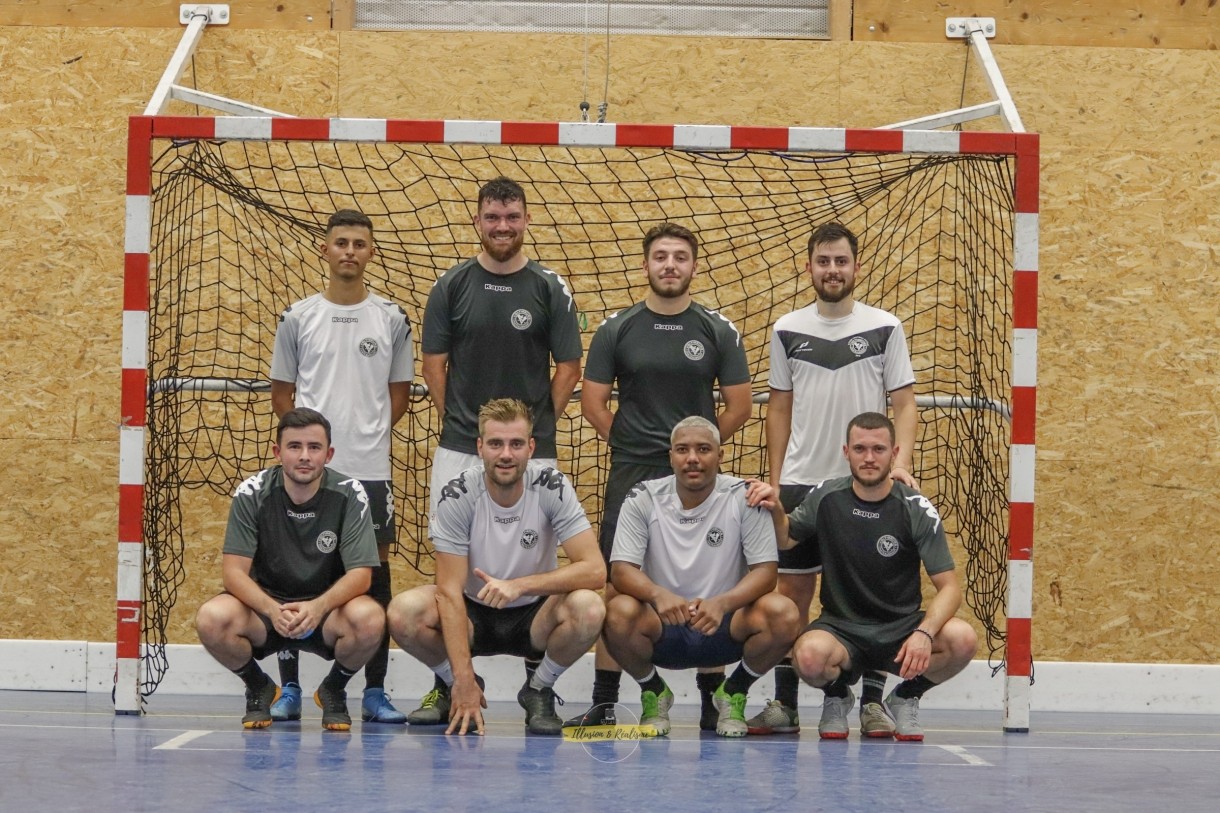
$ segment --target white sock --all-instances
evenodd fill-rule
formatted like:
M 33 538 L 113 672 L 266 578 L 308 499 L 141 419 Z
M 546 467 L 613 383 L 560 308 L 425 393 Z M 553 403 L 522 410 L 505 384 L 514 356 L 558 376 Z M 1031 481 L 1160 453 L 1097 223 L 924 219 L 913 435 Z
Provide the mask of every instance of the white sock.
M 429 668 L 448 686 L 453 686 L 454 678 L 449 660 L 445 659 L 440 663 Z
M 549 655 L 545 655 L 530 681 L 529 686 L 536 690 L 553 687 L 559 678 L 568 667 L 560 665 L 551 659 Z

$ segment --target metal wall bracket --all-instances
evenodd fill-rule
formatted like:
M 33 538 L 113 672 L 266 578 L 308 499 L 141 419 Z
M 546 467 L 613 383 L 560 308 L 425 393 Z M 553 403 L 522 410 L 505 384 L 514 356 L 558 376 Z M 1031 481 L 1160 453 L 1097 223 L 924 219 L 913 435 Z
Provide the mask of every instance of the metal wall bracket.
M 946 17 L 945 32 L 947 38 L 967 39 L 973 31 L 980 31 L 989 39 L 996 37 L 996 23 L 994 17 Z
M 185 4 L 180 6 L 180 22 L 186 26 L 179 44 L 171 58 L 144 112 L 146 116 L 161 115 L 171 100 L 178 100 L 237 116 L 260 116 L 287 117 L 287 114 L 208 93 L 176 84 L 191 59 L 207 27 L 215 25 L 227 25 L 230 21 L 230 7 L 226 4 Z
M 985 17 L 946 17 L 945 34 L 947 38 L 968 40 L 968 45 L 977 56 L 985 75 L 988 86 L 995 98 L 988 102 L 943 113 L 891 124 L 878 129 L 931 129 L 959 125 L 965 122 L 992 116 L 999 116 L 1008 132 L 1025 133 L 1024 125 L 1008 90 L 998 65 L 987 41 L 996 35 L 995 18 Z
M 189 25 L 195 16 L 204 16 L 208 25 L 227 25 L 230 19 L 229 4 L 182 4 L 179 10 L 179 20 L 182 25 Z

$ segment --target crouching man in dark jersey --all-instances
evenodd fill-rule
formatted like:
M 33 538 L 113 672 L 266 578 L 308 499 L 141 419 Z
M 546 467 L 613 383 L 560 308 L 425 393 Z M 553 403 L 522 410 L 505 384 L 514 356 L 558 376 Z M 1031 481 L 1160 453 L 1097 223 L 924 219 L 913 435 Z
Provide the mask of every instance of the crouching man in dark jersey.
M 314 695 L 326 730 L 349 730 L 351 723 L 346 700 L 346 684 L 363 667 L 379 646 L 385 629 L 385 611 L 366 594 L 379 561 L 367 496 L 359 482 L 325 467 L 333 455 L 329 422 L 319 411 L 298 407 L 281 416 L 273 451 L 280 464 L 247 478 L 235 492 L 226 531 L 222 562 L 223 593 L 205 602 L 197 612 L 196 629 L 202 644 L 217 661 L 237 674 L 246 685 L 245 728 L 264 728 L 272 723 L 270 708 L 280 694 L 279 687 L 262 670 L 256 660 L 291 646 L 335 662 Z
M 826 693 L 818 732 L 823 739 L 845 739 L 848 734 L 847 714 L 855 702 L 850 688 L 864 669 L 883 669 L 904 679 L 884 700 L 894 719 L 897 740 L 922 741 L 924 736 L 919 720 L 919 700 L 926 691 L 959 673 L 973 659 L 978 636 L 968 623 L 955 617 L 963 597 L 939 515 L 930 501 L 914 489 L 889 477 L 897 452 L 894 423 L 881 413 L 865 412 L 850 420 L 844 450 L 851 476 L 826 480 L 813 489 L 789 516 L 784 516 L 781 508 L 772 509 L 781 546 L 804 542 L 816 543 L 822 553 L 821 615 L 806 628 L 793 647 L 794 666 L 801 679 Z M 925 610 L 921 608 L 920 563 L 937 591 Z

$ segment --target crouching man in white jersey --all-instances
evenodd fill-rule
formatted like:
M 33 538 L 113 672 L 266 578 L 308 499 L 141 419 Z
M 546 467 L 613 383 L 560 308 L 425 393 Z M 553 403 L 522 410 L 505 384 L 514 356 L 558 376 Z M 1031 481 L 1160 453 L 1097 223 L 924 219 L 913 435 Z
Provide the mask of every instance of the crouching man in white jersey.
M 795 603 L 775 591 L 778 558 L 775 527 L 768 510 L 778 502 L 772 486 L 719 474 L 722 452 L 718 427 L 701 416 L 680 420 L 671 433 L 670 461 L 674 475 L 637 484 L 623 502 L 610 559 L 613 585 L 619 594 L 608 605 L 603 637 L 614 658 L 641 684 L 642 726 L 653 726 L 658 736 L 668 735 L 673 694 L 655 668 L 679 669 L 725 665 L 741 660 L 737 668 L 714 692 L 713 700 L 719 712 L 716 733 L 728 737 L 743 737 L 748 731 L 744 711 L 749 687 L 783 657 L 801 628 Z
M 430 668 L 436 676 L 435 687 L 408 717 L 409 724 L 448 724 L 447 733 L 483 732 L 484 685 L 473 669 L 473 656 L 506 654 L 542 660 L 518 693 L 530 733 L 559 735 L 563 720 L 556 714 L 554 685 L 561 674 L 589 649 L 599 636 L 606 609 L 596 591 L 604 586 L 606 571 L 593 531 L 570 483 L 559 471 L 530 460 L 534 448 L 530 412 L 523 402 L 513 399 L 495 399 L 483 405 L 478 414 L 480 465 L 467 469 L 443 487 L 431 532 L 436 554 L 436 585 L 419 587 L 396 596 L 387 612 L 390 634 L 402 648 Z M 559 568 L 556 545 L 562 545 L 570 563 Z

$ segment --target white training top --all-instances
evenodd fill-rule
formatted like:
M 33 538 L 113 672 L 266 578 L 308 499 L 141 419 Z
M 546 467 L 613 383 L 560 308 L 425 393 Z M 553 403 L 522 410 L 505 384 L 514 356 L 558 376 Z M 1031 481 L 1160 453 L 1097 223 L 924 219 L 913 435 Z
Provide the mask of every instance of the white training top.
M 557 470 L 530 459 L 523 479 L 525 486 L 521 499 L 511 507 L 500 506 L 489 496 L 482 463 L 467 469 L 444 486 L 430 530 L 435 549 L 440 552 L 468 557 L 469 573 L 464 592 L 473 601 L 486 582 L 474 574 L 475 567 L 495 578 L 506 580 L 552 571 L 558 567 L 557 547 L 591 526 L 569 480 Z M 523 606 L 539 600 L 541 596 L 523 596 L 506 606 Z
M 747 506 L 745 500 L 746 484 L 740 478 L 719 474 L 712 492 L 700 505 L 688 510 L 683 508 L 676 491 L 674 475 L 636 484 L 623 503 L 614 540 L 611 561 L 625 561 L 639 566 L 652 582 L 673 593 L 688 599 L 713 597 L 731 590 L 748 572 L 749 566 L 779 560 L 772 516 L 761 508 Z
M 358 305 L 336 305 L 319 293 L 300 301 L 283 312 L 275 337 L 270 378 L 296 385 L 295 406 L 317 409 L 331 422 L 334 456 L 329 467 L 360 480 L 387 480 L 391 478 L 391 408 L 388 385 L 413 380 L 414 366 L 411 330 L 404 309 L 389 300 L 372 293 Z
M 770 388 L 793 392 L 791 430 L 780 478 L 781 484 L 814 485 L 826 479 L 851 473 L 842 453 L 848 422 L 862 412 L 888 413 L 888 393 L 914 383 L 915 378 L 900 321 L 888 312 L 856 302 L 850 315 L 832 320 L 818 314 L 816 303 L 782 316 L 773 327 L 770 349 Z

